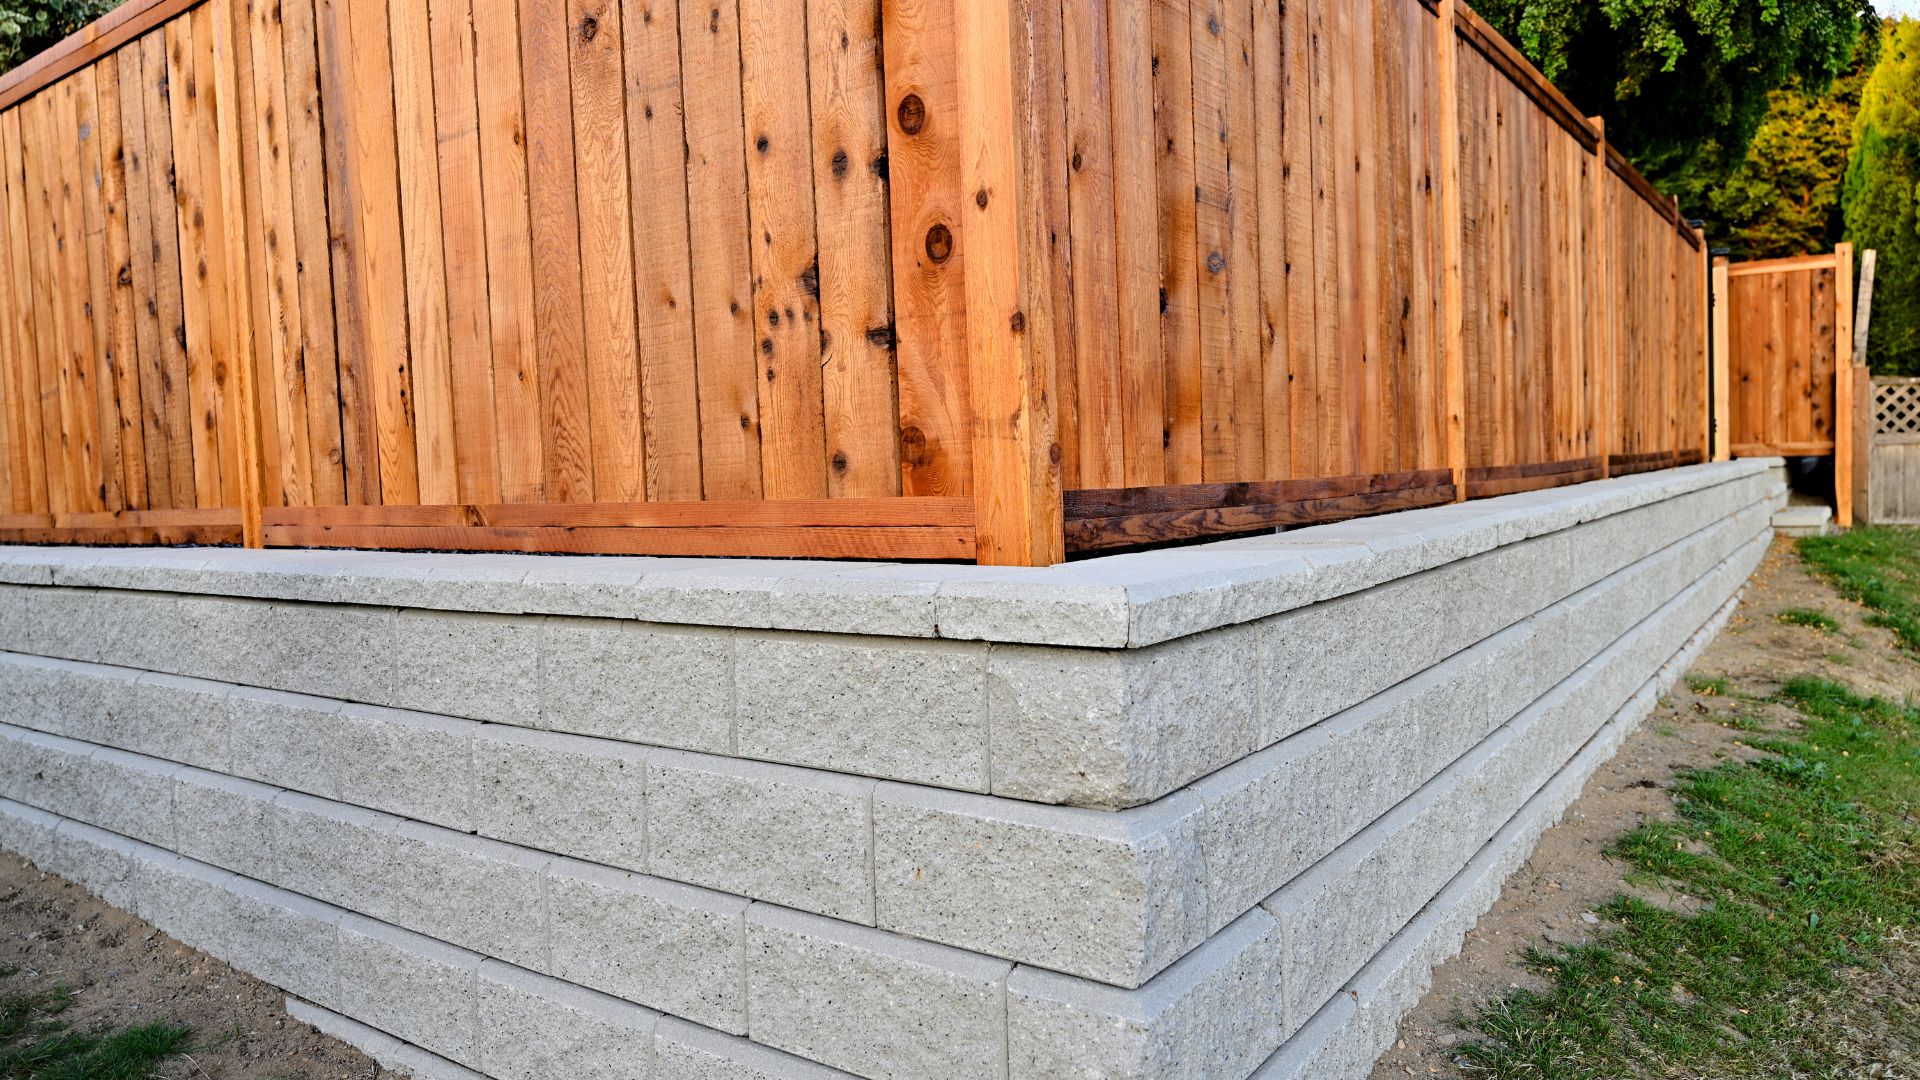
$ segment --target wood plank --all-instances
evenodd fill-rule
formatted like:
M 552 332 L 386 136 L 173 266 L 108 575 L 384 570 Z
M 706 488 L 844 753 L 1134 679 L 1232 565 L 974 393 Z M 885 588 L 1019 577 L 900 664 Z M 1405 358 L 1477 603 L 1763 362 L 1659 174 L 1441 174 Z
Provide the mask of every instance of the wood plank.
M 472 0 L 429 0 L 434 103 L 433 116 L 438 171 L 441 239 L 444 256 L 449 366 L 453 415 L 455 469 L 462 499 L 491 502 L 500 500 L 499 437 L 495 419 L 495 378 L 488 283 L 487 228 L 482 173 Z
M 25 261 L 31 281 L 34 356 L 32 361 L 36 367 L 48 509 L 53 512 L 73 509 L 62 404 L 65 399 L 60 376 L 65 348 L 65 330 L 62 306 L 54 300 L 56 253 L 49 175 L 51 170 L 48 131 L 54 94 L 35 96 L 9 114 L 19 119 L 19 144 L 23 153 L 22 180 L 26 227 L 20 231 L 28 246 Z
M 1263 326 L 1260 251 L 1259 149 L 1255 100 L 1256 86 L 1253 9 L 1248 0 L 1232 0 L 1226 4 L 1223 40 L 1226 47 L 1227 106 L 1226 158 L 1230 244 L 1228 252 L 1234 400 L 1237 415 L 1233 424 L 1235 473 L 1242 478 L 1264 477 L 1266 460 L 1264 427 L 1266 358 L 1269 338 Z
M 524 72 L 525 132 L 536 338 L 539 357 L 546 502 L 591 502 L 594 490 L 590 387 L 585 348 L 580 222 L 577 196 L 569 46 L 574 36 L 566 5 L 526 0 L 520 4 L 521 60 Z
M 282 58 L 287 100 L 283 138 L 290 165 L 293 217 L 292 233 L 282 235 L 279 242 L 294 244 L 295 280 L 300 317 L 297 358 L 304 379 L 308 440 L 308 497 L 318 505 L 338 505 L 347 499 L 340 380 L 336 346 L 331 243 L 327 201 L 327 174 L 323 136 L 314 0 L 279 0 Z
M 1393 473 L 1291 479 L 1278 481 L 1234 482 L 1071 490 L 1064 493 L 1064 516 L 1069 520 L 1076 520 L 1213 509 L 1251 505 L 1302 502 L 1425 488 L 1449 482 L 1448 470 L 1413 470 Z
M 1211 481 L 1246 479 L 1240 475 L 1235 430 L 1237 414 L 1231 267 L 1234 243 L 1228 158 L 1229 49 L 1226 34 L 1226 0 L 1198 0 L 1191 23 L 1195 184 L 1194 188 L 1202 435 L 1201 444 L 1204 479 Z
M 305 370 L 300 351 L 301 321 L 298 261 L 293 213 L 292 162 L 286 128 L 289 112 L 281 15 L 273 4 L 249 4 L 246 9 L 253 108 L 244 110 L 252 127 L 255 165 L 248 170 L 253 217 L 261 223 L 255 273 L 259 341 L 260 397 L 270 422 L 264 423 L 267 467 L 263 500 L 269 505 L 310 503 L 312 466 Z
M 387 13 L 392 55 L 392 104 L 400 216 L 400 246 L 404 262 L 407 346 L 411 384 L 417 499 L 423 502 L 449 502 L 461 497 L 456 448 L 462 437 L 456 426 L 438 155 L 430 13 L 427 0 L 388 0 Z M 492 431 L 470 433 L 471 440 L 492 440 Z
M 578 197 L 580 277 L 583 299 L 585 360 L 591 424 L 594 499 L 640 500 L 646 494 L 644 429 L 637 339 L 625 97 L 623 81 L 624 25 L 618 0 L 570 0 L 568 7 L 575 182 Z
M 740 528 L 848 526 L 898 527 L 971 526 L 976 522 L 972 499 L 961 497 L 852 497 L 797 500 L 768 500 L 554 504 L 465 504 L 394 507 L 341 507 L 275 508 L 266 513 L 269 526 L 453 527 L 459 526 L 568 528 L 576 527 L 663 528 L 735 526 Z
M 245 0 L 211 0 L 208 9 L 212 24 L 218 171 L 222 214 L 226 227 L 222 247 L 230 290 L 227 339 L 236 357 L 231 368 L 236 463 L 239 471 L 242 542 L 248 547 L 261 547 L 262 474 L 259 400 L 253 358 L 256 348 L 252 324 L 252 298 L 248 295 L 249 267 L 253 264 L 244 223 L 249 219 L 244 182 L 243 147 L 247 129 L 242 120 L 241 79 L 249 68 L 247 27 L 244 18 Z
M 1077 483 L 1103 487 L 1124 482 L 1127 452 L 1125 409 L 1129 370 L 1118 339 L 1119 309 L 1115 180 L 1114 89 L 1108 33 L 1109 5 L 1105 0 L 1070 0 L 1063 4 L 1062 27 L 1068 148 L 1069 221 L 1076 416 Z
M 117 457 L 117 425 L 111 416 L 111 380 L 105 355 L 106 295 L 104 253 L 98 228 L 97 148 L 94 136 L 93 70 L 87 67 L 55 85 L 55 147 L 60 178 L 56 201 L 61 255 L 58 298 L 66 309 L 68 331 L 64 379 L 70 476 L 77 510 L 120 509 Z
M 7 406 L 13 416 L 8 430 L 13 441 L 12 456 L 21 465 L 15 487 L 14 511 L 43 512 L 49 509 L 48 442 L 43 428 L 40 325 L 35 295 L 35 279 L 28 211 L 29 196 L 20 124 L 28 108 L 15 108 L 0 114 L 0 163 L 4 176 L 6 250 L 5 291 L 0 299 L 9 314 L 0 332 L 8 338 L 13 373 Z
M 1048 254 L 1042 233 L 1021 202 L 1023 167 L 1030 171 L 1040 166 L 1018 133 L 1032 105 L 1026 96 L 1035 92 L 1014 74 L 1028 72 L 1025 62 L 1015 64 L 1012 3 L 997 2 L 957 5 L 954 50 L 961 190 L 977 193 L 958 222 L 964 250 L 972 253 L 964 262 L 968 384 L 970 388 L 972 489 L 977 508 L 976 562 L 988 565 L 1049 565 L 1063 560 L 1060 474 L 1052 454 L 1056 437 L 1048 397 L 1047 343 L 1028 331 L 1026 312 L 1041 289 L 1038 269 Z
M 957 81 L 953 48 L 955 14 L 951 5 L 934 0 L 904 0 L 882 6 L 888 112 L 889 192 L 894 226 L 892 237 L 903 491 L 909 494 L 952 494 L 969 490 L 972 474 L 965 411 L 969 393 L 964 355 L 966 335 L 964 252 L 956 250 L 952 232 L 962 204 L 956 131 Z M 1063 396 L 1069 383 L 1063 379 L 1059 388 Z
M 119 87 L 119 117 L 127 235 L 126 272 L 133 344 L 131 356 L 140 399 L 141 446 L 146 482 L 146 507 L 169 508 L 175 506 L 171 461 L 161 407 L 163 370 L 162 345 L 154 278 L 154 216 L 149 175 L 149 144 L 146 116 L 147 87 L 138 43 L 115 53 L 111 61 Z M 170 215 L 170 207 L 162 206 L 162 213 Z
M 180 242 L 179 201 L 177 192 L 167 33 L 156 31 L 139 40 L 147 141 L 146 177 L 150 218 L 150 255 L 153 296 L 151 315 L 159 343 L 158 393 L 143 393 L 143 403 L 153 417 L 163 442 L 171 485 L 170 508 L 197 507 L 203 478 L 196 457 L 201 440 L 197 431 L 188 356 Z
M 698 401 L 689 227 L 687 132 L 683 117 L 679 11 L 676 3 L 639 4 L 637 19 L 630 4 L 624 28 L 625 63 L 637 320 L 648 499 L 660 500 L 698 499 L 702 489 L 700 406 Z
M 392 528 L 349 526 L 275 526 L 265 532 L 269 546 L 316 547 L 364 547 L 406 550 L 470 551 L 512 551 L 554 553 L 778 558 L 959 560 L 967 558 L 975 549 L 975 530 L 967 527 L 898 528 L 894 527 L 738 528 L 723 526 L 678 529 L 572 528 Z
M 1198 283 L 1200 263 L 1196 225 L 1192 60 L 1190 13 L 1185 0 L 1154 0 L 1151 10 L 1154 66 L 1155 138 L 1161 304 L 1160 321 L 1160 354 L 1164 372 L 1164 410 L 1165 483 L 1187 483 L 1203 481 L 1203 390 Z
M 120 69 L 117 60 L 111 59 L 92 66 L 96 82 L 96 129 L 100 222 L 104 235 L 103 286 L 107 295 L 107 308 L 94 314 L 104 331 L 109 378 L 102 383 L 111 407 L 102 420 L 116 423 L 121 507 L 136 510 L 150 507 L 140 375 L 142 367 L 136 338 L 126 141 L 124 137 Z M 127 87 L 127 94 L 137 94 L 137 84 Z
M 341 0 L 315 0 L 316 79 L 323 117 L 324 169 L 327 184 L 329 275 L 333 288 L 336 364 L 342 432 L 343 497 L 346 503 L 381 504 L 379 431 L 376 419 L 375 380 L 367 350 L 364 271 L 357 267 L 356 208 L 365 197 L 355 163 L 354 99 L 351 92 L 353 43 L 351 26 Z
M 900 493 L 898 410 L 895 398 L 892 293 L 890 273 L 885 95 L 879 0 L 811 0 L 807 12 L 808 56 L 821 330 L 825 352 L 822 379 L 828 494 L 839 497 L 876 497 Z
M 804 81 L 809 56 L 804 8 L 787 0 L 742 0 L 740 37 L 743 111 L 747 144 L 746 182 L 750 224 L 763 494 L 769 498 L 821 498 L 827 491 L 819 295 L 809 94 L 795 80 Z
M 1431 486 L 1321 500 L 1248 505 L 1123 517 L 1075 519 L 1066 523 L 1068 550 L 1082 552 L 1207 536 L 1327 522 L 1453 502 L 1455 498 L 1450 482 Z
M 1463 287 L 1464 233 L 1461 182 L 1461 91 L 1459 78 L 1456 0 L 1441 0 L 1434 28 L 1441 171 L 1434 180 L 1439 190 L 1439 225 L 1441 256 L 1441 320 L 1439 332 L 1446 429 L 1445 458 L 1456 494 L 1465 498 L 1468 461 L 1466 435 L 1466 384 Z
M 739 19 L 735 0 L 703 4 L 683 0 L 681 7 L 683 103 L 687 135 L 687 180 L 695 338 L 697 351 L 703 491 L 709 499 L 753 498 L 761 495 L 761 436 L 747 199 L 741 180 L 746 174 Z M 910 483 L 910 493 L 925 493 Z M 907 394 L 903 386 L 903 422 Z
M 1279 172 L 1283 241 L 1283 272 L 1286 303 L 1284 376 L 1281 388 L 1286 395 L 1284 426 L 1273 428 L 1275 409 L 1268 409 L 1269 462 L 1275 462 L 1282 440 L 1286 446 L 1286 476 L 1310 476 L 1318 473 L 1316 347 L 1316 285 L 1319 273 L 1315 259 L 1315 216 L 1320 202 L 1315 190 L 1313 85 L 1311 23 L 1312 0 L 1296 0 L 1281 5 L 1281 48 L 1282 166 Z M 1262 222 L 1277 220 L 1262 207 Z M 1270 378 L 1268 388 L 1270 401 L 1275 384 Z
M 1111 60 L 1109 86 L 1111 121 L 1115 307 L 1114 342 L 1117 363 L 1122 369 L 1121 430 L 1124 483 L 1162 484 L 1167 473 L 1166 418 L 1167 373 L 1162 352 L 1161 301 L 1161 262 L 1156 155 L 1154 3 L 1122 2 L 1108 5 L 1108 38 Z
M 493 362 L 495 425 L 501 498 L 515 502 L 541 501 L 545 496 L 546 454 L 542 423 L 540 357 L 536 328 L 522 87 L 523 77 L 514 0 L 472 0 L 482 193 L 485 216 L 490 344 Z

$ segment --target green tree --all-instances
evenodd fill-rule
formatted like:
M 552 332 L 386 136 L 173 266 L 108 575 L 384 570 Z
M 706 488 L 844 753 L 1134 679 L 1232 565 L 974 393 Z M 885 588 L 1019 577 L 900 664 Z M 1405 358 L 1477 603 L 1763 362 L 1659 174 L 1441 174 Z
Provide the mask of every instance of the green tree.
M 1920 22 L 1903 19 L 1886 23 L 1878 59 L 1866 81 L 1852 126 L 1851 148 L 1842 197 L 1846 236 L 1860 248 L 1877 248 L 1878 257 L 1868 361 L 1877 373 L 1920 374 L 1920 217 L 1916 213 L 1920 180 Z
M 0 71 L 9 70 L 116 6 L 118 0 L 0 0 Z
M 1475 8 L 1511 39 L 1583 110 L 1606 117 L 1608 137 L 1657 184 L 1680 197 L 1684 209 L 1704 209 L 1707 195 L 1745 160 L 1747 146 L 1769 110 L 1769 93 L 1797 79 L 1817 93 L 1850 65 L 1863 20 L 1872 16 L 1866 0 L 1481 0 Z
M 1769 95 L 1769 109 L 1749 145 L 1744 159 L 1723 184 L 1709 193 L 1707 214 L 1709 236 L 1730 246 L 1735 259 L 1769 258 L 1827 250 L 1842 237 L 1841 189 L 1847 163 L 1852 123 L 1869 65 L 1861 63 L 1824 93 L 1810 92 L 1798 81 Z

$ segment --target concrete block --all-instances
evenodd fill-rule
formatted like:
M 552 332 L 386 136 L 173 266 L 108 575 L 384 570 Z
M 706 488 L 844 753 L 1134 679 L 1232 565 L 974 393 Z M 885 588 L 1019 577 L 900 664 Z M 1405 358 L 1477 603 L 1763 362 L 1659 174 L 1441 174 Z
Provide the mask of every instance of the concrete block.
M 540 631 L 541 663 L 538 726 L 583 735 L 722 754 L 732 752 L 734 644 L 730 630 L 672 627 L 607 620 L 556 618 L 544 619 Z
M 338 995 L 338 926 L 344 913 L 333 907 L 237 875 L 227 881 L 229 921 L 221 936 L 229 951 L 228 961 L 239 969 L 291 992 L 319 999 Z
M 1248 627 L 1232 627 L 1145 649 L 1116 652 L 995 646 L 988 662 L 992 718 L 994 793 L 1017 799 L 1109 809 L 1141 804 L 1256 750 L 1254 634 Z
M 247 779 L 330 798 L 338 791 L 338 771 L 350 763 L 338 739 L 344 727 L 337 718 L 344 703 L 334 699 L 252 687 L 235 687 L 228 696 L 231 773 Z
M 274 870 L 269 843 L 273 803 L 280 789 L 233 777 L 192 768 L 183 768 L 174 774 L 172 800 L 174 851 L 253 878 L 268 879 Z
M 365 907 L 356 909 L 406 928 L 525 967 L 543 970 L 549 962 L 546 877 L 552 859 L 548 855 L 412 821 L 384 818 L 377 828 L 394 855 L 376 878 Z
M 1002 799 L 882 783 L 874 798 L 875 883 L 881 927 L 1124 987 L 1137 986 L 1207 939 L 1206 862 L 1201 845 L 1205 824 L 1204 806 L 1192 793 L 1181 792 L 1148 806 L 1117 814 L 1074 808 L 1038 806 Z
M 1008 981 L 1009 1055 L 1013 1080 L 1167 1080 L 1245 1075 L 1283 1039 L 1277 930 L 1271 917 L 1256 907 L 1138 990 L 1128 991 L 1022 965 Z
M 553 976 L 734 1034 L 745 1034 L 747 1021 L 742 926 L 748 903 L 736 897 L 569 860 L 557 860 L 548 881 L 551 908 Z
M 984 791 L 987 783 L 988 731 L 984 689 L 986 648 L 975 644 L 787 634 L 742 635 L 737 643 L 736 690 L 736 752 L 741 756 L 940 786 Z
M 201 674 L 243 684 L 352 701 L 393 704 L 389 691 L 394 682 L 395 664 L 402 653 L 393 610 L 385 608 L 222 599 L 205 614 L 203 634 L 213 655 L 206 663 L 205 672 L 175 672 Z
M 133 912 L 178 941 L 227 963 L 237 959 L 229 932 L 232 926 L 232 884 L 238 877 L 219 868 L 146 846 L 144 851 L 130 846 L 126 853 Z M 83 878 L 74 879 L 94 890 L 93 883 Z
M 80 883 L 109 905 L 138 913 L 139 891 L 135 881 L 137 843 L 121 836 L 69 819 L 63 819 L 55 828 L 51 852 L 51 865 L 42 865 L 41 869 Z
M 342 1013 L 406 1041 L 430 1048 L 436 1053 L 460 1063 L 478 1063 L 477 982 L 481 956 L 350 913 L 339 923 L 337 953 L 338 998 L 329 1004 Z
M 1233 919 L 1392 807 L 1532 701 L 1531 628 L 1522 622 L 1339 715 L 1207 777 L 1193 787 L 1207 805 L 1206 852 L 1209 920 L 1217 928 Z
M 393 904 L 381 882 L 384 871 L 402 857 L 401 847 L 389 829 L 380 827 L 385 818 L 373 812 L 298 793 L 283 792 L 275 796 L 270 810 L 267 837 L 271 874 L 266 878 L 277 886 L 351 910 L 382 917 L 393 914 Z
M 1000 960 L 758 903 L 747 912 L 747 972 L 754 1041 L 875 1080 L 956 1076 L 1006 1078 L 1006 980 L 1012 966 Z
M 869 925 L 874 920 L 872 781 L 786 766 L 660 750 L 648 762 L 647 796 L 648 870 L 657 875 Z
M 662 1016 L 656 1031 L 652 1080 L 852 1080 L 849 1074 L 732 1036 L 694 1025 L 670 1016 Z
M 84 801 L 92 790 L 85 774 L 93 745 L 57 736 L 47 735 L 21 728 L 0 727 L 0 796 L 64 816 L 84 818 L 90 809 Z
M 414 1080 L 486 1080 L 490 1079 L 415 1045 L 311 1003 L 291 996 L 286 999 L 286 1011 L 291 1018 L 356 1048 L 397 1076 L 410 1077 Z
M 91 666 L 69 661 L 11 653 L 0 654 L 0 722 L 38 731 L 96 743 L 110 743 L 112 727 L 106 681 L 90 677 Z
M 379 703 L 467 718 L 527 725 L 538 715 L 540 643 L 538 620 L 494 615 L 408 609 L 395 613 L 391 628 L 390 689 Z
M 647 851 L 647 752 L 635 746 L 606 740 L 489 725 L 479 728 L 472 741 L 474 825 L 482 835 L 515 844 L 633 870 L 645 870 Z
M 1058 567 L 1039 569 L 979 567 L 964 579 L 941 584 L 935 599 L 940 636 L 951 639 L 1041 644 L 1070 647 L 1121 648 L 1128 646 L 1131 611 L 1125 586 L 1076 581 L 1071 570 Z
M 13 852 L 45 871 L 51 872 L 48 863 L 54 859 L 55 830 L 61 819 L 56 816 L 12 800 L 0 798 L 0 848 Z
M 178 765 L 106 747 L 97 748 L 73 771 L 72 816 L 104 829 L 166 848 L 173 847 L 172 776 L 180 769 Z
M 427 713 L 348 703 L 325 720 L 332 728 L 329 748 L 336 756 L 331 770 L 334 798 L 462 831 L 474 828 L 473 789 L 475 723 Z
M 561 1076 L 574 1080 L 626 1080 L 651 1077 L 655 1026 L 661 1017 L 658 1013 L 575 985 L 491 960 L 483 961 L 477 978 L 479 1067 L 498 1080 L 545 1080 Z
M 231 770 L 229 684 L 155 673 L 138 673 L 115 668 L 96 668 L 85 675 L 100 685 L 109 710 L 107 743 L 125 750 L 222 772 Z

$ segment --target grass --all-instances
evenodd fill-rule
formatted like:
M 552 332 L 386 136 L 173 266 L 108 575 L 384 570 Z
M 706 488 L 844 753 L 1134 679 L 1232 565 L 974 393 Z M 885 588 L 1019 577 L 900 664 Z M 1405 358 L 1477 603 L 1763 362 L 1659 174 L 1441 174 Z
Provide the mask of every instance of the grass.
M 1780 696 L 1804 714 L 1804 729 L 1754 741 L 1765 757 L 1686 774 L 1677 789 L 1678 821 L 1645 823 L 1617 841 L 1610 854 L 1630 864 L 1644 881 L 1705 902 L 1687 915 L 1623 894 L 1598 911 L 1611 924 L 1589 944 L 1529 951 L 1525 962 L 1547 981 L 1544 991 L 1518 990 L 1466 1022 L 1480 1036 L 1457 1052 L 1461 1065 L 1474 1075 L 1581 1080 L 1623 1076 L 1812 1077 L 1859 1075 L 1857 1062 L 1838 1062 L 1836 1050 L 1873 1003 L 1845 992 L 1847 969 L 1873 968 L 1892 940 L 1920 925 L 1920 710 L 1856 696 L 1836 683 L 1802 678 L 1788 684 Z M 1920 1050 L 1920 1034 L 1908 1025 L 1905 1052 Z
M 1696 694 L 1705 697 L 1723 697 L 1728 695 L 1730 686 L 1728 678 L 1724 676 L 1712 677 L 1690 676 L 1688 680 L 1690 689 Z
M 73 1004 L 73 992 L 62 985 L 36 991 L 0 993 L 0 1080 L 133 1080 L 153 1076 L 157 1065 L 187 1050 L 188 1029 L 158 1022 L 114 1029 L 101 1025 L 78 1031 L 60 1017 Z M 18 971 L 0 967 L 0 979 L 11 978 Z
M 1801 538 L 1798 549 L 1804 560 L 1847 597 L 1873 610 L 1867 621 L 1893 631 L 1906 651 L 1920 655 L 1920 529 L 1889 527 L 1863 527 L 1841 535 Z
M 1827 633 L 1837 632 L 1840 627 L 1838 621 L 1820 612 L 1803 608 L 1786 608 L 1776 614 L 1776 620 L 1784 624 L 1804 627 Z

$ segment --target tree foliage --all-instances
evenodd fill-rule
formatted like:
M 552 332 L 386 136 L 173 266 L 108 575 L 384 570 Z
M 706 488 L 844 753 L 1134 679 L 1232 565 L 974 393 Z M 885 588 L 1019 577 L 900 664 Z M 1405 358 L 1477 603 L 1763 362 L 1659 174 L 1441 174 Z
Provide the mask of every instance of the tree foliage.
M 1584 110 L 1606 118 L 1608 137 L 1655 182 L 1681 198 L 1683 208 L 1704 209 L 1708 193 L 1745 160 L 1747 147 L 1769 109 L 1769 93 L 1797 79 L 1816 94 L 1850 65 L 1862 20 L 1872 14 L 1866 0 L 1482 0 L 1475 8 L 1513 41 Z
M 1920 180 L 1920 22 L 1903 19 L 1886 23 L 1879 58 L 1866 81 L 1852 126 L 1851 148 L 1842 197 L 1846 236 L 1859 247 L 1879 250 L 1867 362 L 1877 373 L 1920 374 L 1920 215 L 1916 215 Z
M 9 70 L 88 23 L 116 5 L 119 0 L 0 0 L 0 71 Z
M 1710 193 L 1706 215 L 1709 235 L 1728 246 L 1736 259 L 1780 257 L 1830 249 L 1842 237 L 1841 188 L 1847 164 L 1852 122 L 1870 66 L 1865 60 L 1872 50 L 1861 50 L 1862 58 L 1847 75 L 1833 82 L 1825 93 L 1811 91 L 1798 81 L 1769 94 L 1769 109 L 1749 145 L 1744 159 L 1722 185 Z

